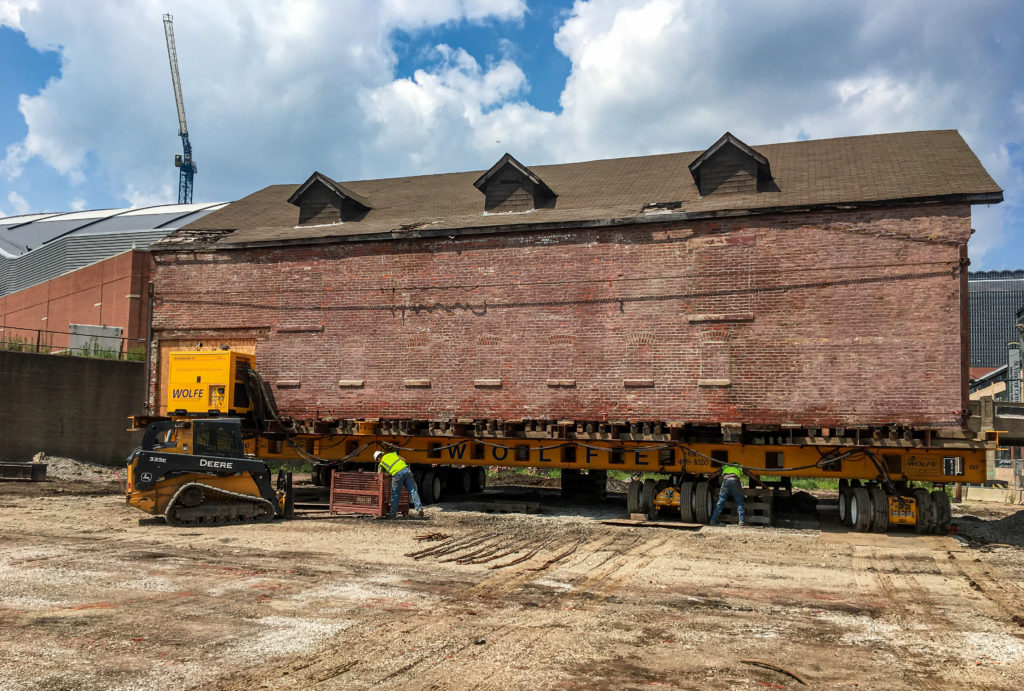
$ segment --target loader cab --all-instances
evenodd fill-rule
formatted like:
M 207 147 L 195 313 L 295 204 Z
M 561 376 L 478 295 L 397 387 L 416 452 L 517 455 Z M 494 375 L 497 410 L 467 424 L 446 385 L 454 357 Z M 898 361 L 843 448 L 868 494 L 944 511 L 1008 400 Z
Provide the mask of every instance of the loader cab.
M 241 458 L 245 455 L 242 435 L 241 418 L 213 418 L 192 420 L 171 420 L 155 422 L 147 426 L 140 450 L 152 451 L 163 450 L 168 452 L 230 458 Z
M 237 418 L 218 418 L 206 420 L 192 420 L 193 454 L 222 457 L 239 458 L 244 457 L 244 451 L 241 428 L 241 420 Z

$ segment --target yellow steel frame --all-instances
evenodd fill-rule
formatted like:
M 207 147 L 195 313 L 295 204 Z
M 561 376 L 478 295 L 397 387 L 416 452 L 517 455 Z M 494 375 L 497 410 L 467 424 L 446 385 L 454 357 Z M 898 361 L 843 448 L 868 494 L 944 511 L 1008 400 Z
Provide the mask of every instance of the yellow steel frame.
M 993 443 L 979 443 L 977 448 L 942 449 L 886 447 L 831 447 L 804 445 L 772 445 L 725 443 L 690 443 L 643 441 L 569 440 L 449 437 L 399 437 L 367 434 L 347 435 L 311 435 L 299 434 L 287 441 L 260 437 L 247 440 L 246 451 L 269 462 L 302 461 L 316 459 L 372 463 L 375 450 L 395 447 L 408 462 L 419 464 L 618 470 L 632 473 L 707 474 L 719 469 L 722 460 L 740 464 L 759 475 L 874 480 L 880 475 L 877 467 L 863 451 L 869 449 L 885 466 L 892 480 L 977 483 L 986 481 L 985 449 Z M 833 457 L 852 451 L 856 453 L 832 466 L 817 467 L 825 454 Z M 947 473 L 947 468 L 963 472 Z

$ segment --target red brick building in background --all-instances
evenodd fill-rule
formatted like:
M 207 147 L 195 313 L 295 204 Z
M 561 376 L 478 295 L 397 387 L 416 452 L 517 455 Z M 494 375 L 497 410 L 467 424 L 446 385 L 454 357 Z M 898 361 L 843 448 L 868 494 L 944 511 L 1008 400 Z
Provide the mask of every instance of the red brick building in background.
M 30 347 L 38 343 L 47 350 L 67 348 L 70 324 L 80 324 L 121 327 L 125 352 L 145 348 L 148 324 L 148 292 L 151 259 L 147 251 L 130 250 L 115 256 L 0 298 L 0 323 L 4 331 L 2 340 L 25 343 Z
M 426 420 L 553 421 L 684 424 L 741 424 L 759 428 L 900 426 L 921 429 L 957 428 L 967 404 L 967 256 L 971 204 L 1000 202 L 1003 194 L 956 132 L 942 130 L 749 147 L 728 133 L 706 151 L 527 168 L 507 154 L 488 171 L 340 183 L 316 172 L 304 184 L 270 186 L 188 225 L 154 245 L 154 343 L 162 354 L 177 348 L 230 346 L 253 353 L 283 412 L 300 419 L 377 418 Z M 163 402 L 165 373 L 154 365 L 153 405 Z
M 60 213 L 46 213 L 0 218 L 0 348 L 64 352 L 68 348 L 71 325 L 120 329 L 120 352 L 144 356 L 148 329 L 150 261 L 147 246 L 187 223 L 224 206 L 220 204 L 201 203 L 188 205 L 168 205 L 134 209 L 113 209 Z M 115 340 L 103 342 L 105 347 L 112 347 Z

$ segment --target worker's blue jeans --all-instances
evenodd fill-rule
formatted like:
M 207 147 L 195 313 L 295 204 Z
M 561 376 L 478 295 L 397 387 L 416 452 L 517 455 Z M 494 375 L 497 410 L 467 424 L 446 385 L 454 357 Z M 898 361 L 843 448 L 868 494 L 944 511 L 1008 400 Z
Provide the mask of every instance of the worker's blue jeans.
M 417 510 L 421 510 L 422 506 L 411 469 L 407 467 L 392 476 L 392 486 L 390 508 L 390 514 L 391 518 L 396 518 L 401 489 L 404 486 L 409 492 L 411 505 Z
M 740 524 L 744 524 L 746 520 L 742 482 L 736 475 L 731 474 L 724 476 L 720 490 L 718 500 L 710 520 L 710 525 L 715 525 L 718 520 L 726 502 L 731 498 L 737 504 L 737 512 Z

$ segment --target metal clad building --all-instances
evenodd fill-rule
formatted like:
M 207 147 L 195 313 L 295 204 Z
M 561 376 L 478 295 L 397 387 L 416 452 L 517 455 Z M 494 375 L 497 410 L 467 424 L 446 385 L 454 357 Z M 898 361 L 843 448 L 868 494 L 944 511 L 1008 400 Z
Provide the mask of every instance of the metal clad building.
M 969 272 L 970 348 L 970 367 L 975 368 L 993 368 L 1007 365 L 1007 342 L 1018 340 L 1019 336 L 1016 327 L 1017 313 L 1024 305 L 1024 270 Z

